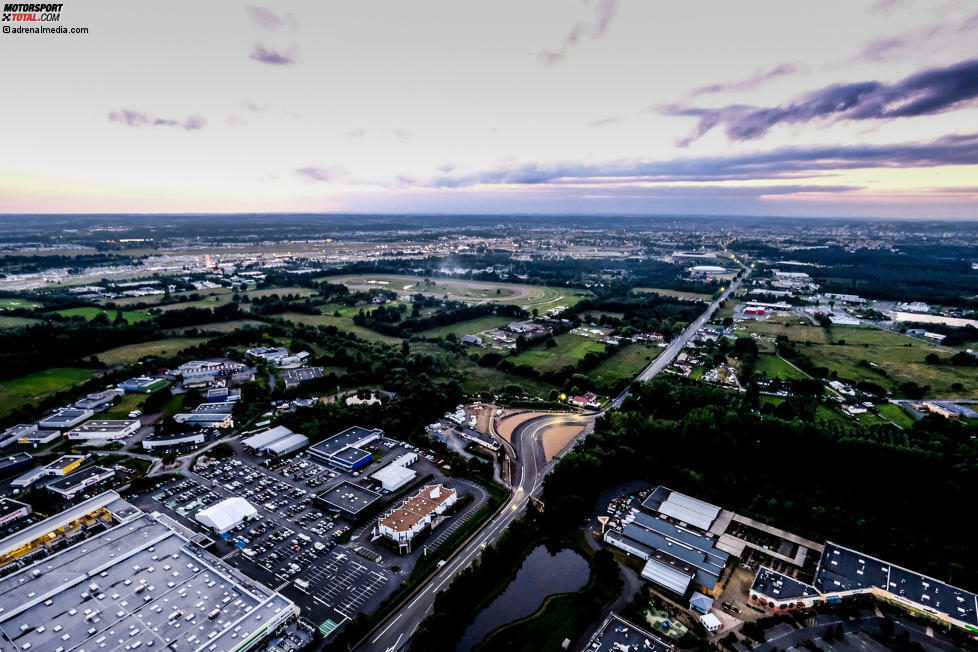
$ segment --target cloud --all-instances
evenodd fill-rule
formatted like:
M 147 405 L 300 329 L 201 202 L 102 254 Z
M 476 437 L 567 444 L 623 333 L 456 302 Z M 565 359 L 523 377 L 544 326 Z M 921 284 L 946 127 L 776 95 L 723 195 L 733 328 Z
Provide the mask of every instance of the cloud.
M 608 117 L 606 118 L 598 119 L 590 122 L 588 125 L 590 127 L 599 127 L 617 123 L 622 121 L 622 117 Z
M 367 134 L 366 129 L 362 128 L 359 128 L 343 133 L 344 138 L 352 140 L 364 138 Z
M 804 95 L 783 106 L 775 107 L 760 107 L 733 105 L 714 109 L 674 105 L 657 107 L 662 114 L 697 117 L 700 121 L 691 135 L 680 141 L 679 145 L 687 145 L 721 124 L 730 139 L 740 141 L 759 139 L 776 125 L 828 121 L 832 122 L 891 119 L 934 115 L 962 107 L 978 99 L 978 58 L 943 68 L 926 70 L 891 84 L 875 81 L 831 85 Z
M 460 188 L 481 185 L 581 185 L 597 187 L 614 184 L 659 183 L 777 180 L 823 177 L 842 169 L 931 167 L 949 165 L 978 165 L 978 133 L 946 136 L 930 142 L 901 143 L 886 145 L 848 145 L 782 148 L 769 151 L 731 156 L 679 158 L 660 161 L 628 160 L 614 161 L 601 164 L 559 163 L 552 164 L 534 163 L 499 167 L 462 175 L 445 174 L 420 183 L 426 187 L 443 188 Z
M 311 182 L 330 182 L 335 181 L 348 175 L 348 170 L 340 166 L 320 167 L 309 166 L 295 169 L 296 175 L 305 180 Z
M 692 90 L 689 96 L 694 97 L 699 95 L 715 93 L 732 90 L 739 91 L 752 90 L 773 79 L 784 76 L 792 75 L 802 71 L 804 67 L 791 63 L 785 63 L 769 70 L 758 71 L 753 75 L 740 81 L 714 84 Z
M 268 104 L 261 104 L 251 101 L 243 101 L 240 103 L 240 107 L 245 110 L 252 112 L 262 112 L 268 109 L 271 106 Z
M 866 60 L 875 62 L 888 61 L 914 57 L 919 58 L 923 54 L 933 53 L 960 45 L 970 48 L 974 38 L 971 32 L 978 29 L 978 12 L 959 21 L 931 24 L 916 28 L 897 35 L 878 38 L 871 41 L 854 57 L 847 62 Z
M 413 134 L 409 131 L 402 128 L 397 128 L 393 129 L 394 136 L 402 143 L 407 143 L 413 138 Z
M 295 33 L 299 27 L 293 14 L 286 14 L 281 17 L 265 7 L 255 6 L 249 6 L 244 9 L 251 20 L 265 29 L 269 31 L 274 31 L 283 26 L 287 27 L 291 33 Z
M 588 36 L 592 39 L 598 39 L 604 35 L 611 23 L 617 10 L 618 0 L 597 0 L 593 20 L 586 22 L 581 21 L 576 23 L 564 38 L 560 46 L 553 50 L 544 50 L 539 55 L 540 60 L 550 65 L 558 63 L 565 59 L 570 49 L 577 45 L 583 37 Z
M 181 121 L 175 119 L 156 117 L 144 112 L 128 109 L 117 111 L 111 111 L 108 116 L 109 122 L 117 122 L 130 127 L 156 126 L 173 127 L 178 127 L 188 131 L 196 131 L 201 129 L 206 125 L 206 121 L 201 115 L 191 115 Z
M 296 63 L 294 51 L 294 47 L 287 53 L 282 53 L 266 47 L 257 42 L 250 56 L 253 60 L 272 65 L 288 65 Z

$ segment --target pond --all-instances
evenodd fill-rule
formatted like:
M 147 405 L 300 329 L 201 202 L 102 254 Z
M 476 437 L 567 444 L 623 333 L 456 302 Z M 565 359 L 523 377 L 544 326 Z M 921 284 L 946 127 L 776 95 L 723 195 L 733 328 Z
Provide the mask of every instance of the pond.
M 590 569 L 586 559 L 576 552 L 568 549 L 561 550 L 554 556 L 542 545 L 533 549 L 525 559 L 516 576 L 503 592 L 479 614 L 474 622 L 467 628 L 457 648 L 458 652 L 470 650 L 481 642 L 489 633 L 503 625 L 532 614 L 541 606 L 546 598 L 551 595 L 578 591 L 586 585 L 590 576 Z

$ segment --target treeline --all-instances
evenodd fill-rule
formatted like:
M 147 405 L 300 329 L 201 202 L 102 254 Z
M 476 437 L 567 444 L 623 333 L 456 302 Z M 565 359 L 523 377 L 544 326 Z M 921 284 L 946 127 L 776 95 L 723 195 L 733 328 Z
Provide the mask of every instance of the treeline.
M 978 488 L 978 453 L 972 441 L 978 433 L 974 427 L 930 415 L 903 431 L 889 425 L 865 426 L 821 422 L 816 424 L 761 415 L 749 407 L 745 396 L 683 379 L 659 379 L 636 388 L 620 410 L 599 421 L 594 433 L 565 455 L 545 482 L 545 520 L 552 533 L 576 527 L 582 514 L 590 513 L 601 490 L 625 479 L 642 479 L 673 488 L 818 541 L 828 539 L 971 589 L 978 588 L 978 570 L 969 564 L 974 539 L 963 518 L 960 502 L 949 497 L 974 495 Z
M 495 314 L 520 319 L 527 317 L 528 313 L 520 307 L 506 304 L 483 303 L 470 306 L 462 302 L 449 301 L 444 303 L 444 307 L 429 316 L 421 317 L 419 311 L 415 310 L 415 315 L 401 320 L 404 311 L 399 308 L 382 306 L 370 311 L 362 311 L 352 318 L 355 323 L 380 333 L 396 337 L 408 338 L 412 335 L 430 329 Z
M 571 311 L 577 316 L 592 311 L 623 313 L 622 318 L 610 317 L 602 317 L 601 322 L 619 328 L 630 328 L 637 332 L 660 332 L 668 338 L 681 332 L 686 325 L 701 314 L 704 306 L 699 302 L 682 302 L 675 299 L 652 293 L 632 294 L 627 289 L 621 294 L 582 300 Z
M 95 267 L 119 265 L 132 265 L 138 262 L 131 257 L 111 254 L 81 254 L 73 256 L 57 254 L 32 256 L 12 254 L 4 254 L 0 260 L 0 270 L 4 274 L 36 273 L 55 268 L 67 268 L 74 273 L 80 273 L 85 267 Z

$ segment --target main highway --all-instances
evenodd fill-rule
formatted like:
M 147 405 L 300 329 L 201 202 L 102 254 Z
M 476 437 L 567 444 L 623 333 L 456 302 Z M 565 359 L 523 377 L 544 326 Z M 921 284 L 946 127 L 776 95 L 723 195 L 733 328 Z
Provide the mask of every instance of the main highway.
M 500 511 L 475 535 L 407 599 L 405 604 L 381 622 L 362 639 L 354 649 L 393 652 L 406 648 L 417 627 L 429 612 L 438 593 L 446 587 L 457 574 L 469 566 L 480 553 L 485 542 L 492 543 L 511 523 L 522 515 L 531 499 L 541 491 L 544 479 L 558 460 L 546 461 L 541 436 L 550 427 L 581 424 L 584 428 L 578 438 L 585 436 L 603 411 L 586 414 L 555 413 L 529 419 L 515 428 L 511 438 L 516 457 L 512 479 L 513 493 Z M 745 272 L 708 306 L 706 310 L 666 347 L 656 359 L 636 377 L 637 381 L 646 382 L 668 367 L 702 326 L 709 321 L 721 302 L 741 285 Z M 618 408 L 628 395 L 627 389 L 612 401 L 609 407 Z

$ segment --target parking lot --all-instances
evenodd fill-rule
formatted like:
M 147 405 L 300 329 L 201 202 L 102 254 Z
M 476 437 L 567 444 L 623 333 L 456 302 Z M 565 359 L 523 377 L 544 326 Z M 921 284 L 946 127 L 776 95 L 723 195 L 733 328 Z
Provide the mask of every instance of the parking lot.
M 181 523 L 199 532 L 206 529 L 193 518 L 197 511 L 234 495 L 247 499 L 259 512 L 259 517 L 217 538 L 214 549 L 226 562 L 287 595 L 302 607 L 304 619 L 327 633 L 361 612 L 371 613 L 399 585 L 423 551 L 418 550 L 408 555 L 398 555 L 370 538 L 375 517 L 354 524 L 325 511 L 314 502 L 315 495 L 343 481 L 368 482 L 367 476 L 397 456 L 404 444 L 386 438 L 375 443 L 376 461 L 355 475 L 327 467 L 304 453 L 283 461 L 250 455 L 234 443 L 236 455 L 195 470 L 186 470 L 182 476 L 136 499 L 144 509 L 170 512 Z M 488 499 L 483 487 L 465 480 L 444 478 L 433 458 L 420 452 L 415 466 L 420 478 L 428 473 L 474 497 L 472 501 L 438 528 L 426 543 L 430 548 L 443 542 Z M 354 535 L 349 544 L 341 545 L 336 542 L 344 532 Z M 401 501 L 399 493 L 393 503 Z

